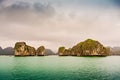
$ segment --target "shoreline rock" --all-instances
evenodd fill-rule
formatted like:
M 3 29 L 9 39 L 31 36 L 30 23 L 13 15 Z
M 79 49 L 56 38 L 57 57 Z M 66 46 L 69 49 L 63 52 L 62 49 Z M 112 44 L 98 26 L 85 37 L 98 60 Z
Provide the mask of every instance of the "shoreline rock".
M 36 51 L 35 48 L 27 45 L 26 44 L 25 42 L 18 42 L 15 44 L 14 51 L 14 55 L 17 56 L 35 56 L 36 55 Z
M 37 51 L 37 56 L 44 56 L 45 54 L 45 47 L 44 46 L 40 46 L 37 50 L 36 53 Z
M 104 47 L 100 42 L 90 39 L 88 39 L 84 41 L 79 43 L 71 48 L 67 49 L 64 48 L 66 47 L 60 47 L 58 51 L 59 56 L 109 56 L 110 50 L 111 49 Z

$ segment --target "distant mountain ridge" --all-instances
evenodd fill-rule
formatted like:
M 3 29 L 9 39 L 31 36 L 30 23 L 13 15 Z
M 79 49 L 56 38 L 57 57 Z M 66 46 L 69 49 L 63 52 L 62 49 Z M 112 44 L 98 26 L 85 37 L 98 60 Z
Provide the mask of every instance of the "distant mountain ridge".
M 0 55 L 14 55 L 14 49 L 12 47 L 8 47 L 3 49 L 0 47 Z
M 110 47 L 110 54 L 113 55 L 120 55 L 120 47 Z
M 55 53 L 50 49 L 45 49 L 45 54 L 46 56 L 51 55 L 56 55 L 56 53 Z

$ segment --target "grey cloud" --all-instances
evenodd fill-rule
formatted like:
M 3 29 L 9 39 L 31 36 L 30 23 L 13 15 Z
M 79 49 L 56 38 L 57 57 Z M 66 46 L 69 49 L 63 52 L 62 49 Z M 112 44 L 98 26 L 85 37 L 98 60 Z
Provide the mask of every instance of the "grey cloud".
M 33 25 L 31 26 L 36 27 L 36 24 L 38 27 L 38 25 L 40 26 L 45 23 L 50 19 L 56 15 L 56 13 L 55 8 L 51 5 L 53 4 L 47 3 L 46 4 L 39 2 L 35 2 L 31 3 L 26 1 L 14 1 L 10 3 L 6 3 L 9 4 L 9 5 L 4 4 L 4 6 L 0 8 L 0 22 L 1 26 L 3 23 L 3 25 L 7 23 L 8 24 L 20 24 L 26 26 L 24 25 L 29 26 Z M 8 27 L 11 25 L 6 26 Z
M 120 7 L 120 0 L 112 0 L 115 5 L 119 7 Z
M 16 2 L 12 1 L 14 2 L 4 4 L 4 5 L 1 9 L 0 7 L 0 30 L 1 34 L 0 35 L 0 39 L 8 39 L 13 40 L 11 39 L 18 40 L 32 40 L 36 39 L 39 40 L 44 38 L 42 37 L 41 36 L 46 33 L 42 33 L 42 31 L 45 30 L 44 26 L 41 25 L 45 23 L 47 23 L 50 17 L 50 20 L 55 14 L 55 10 L 53 6 L 51 5 L 53 4 L 44 4 L 39 2 L 29 3 L 31 2 L 19 1 L 14 1 Z M 38 32 L 36 31 L 41 32 L 39 36 L 36 36 L 35 32 Z M 10 5 L 5 5 L 7 4 L 8 4 Z M 43 26 L 43 29 L 42 28 Z
M 0 4 L 1 3 L 5 0 L 0 0 Z
M 44 5 L 40 3 L 34 3 L 34 5 L 33 5 L 35 10 L 38 12 L 42 12 L 48 15 L 54 15 L 52 14 L 56 11 L 55 10 L 50 4 L 46 5 Z
M 26 9 L 30 8 L 30 3 L 26 2 L 17 2 L 19 1 L 16 2 L 9 6 L 7 6 L 11 9 L 17 10 L 22 9 Z
M 27 16 L 28 14 L 29 16 L 29 12 L 31 15 L 31 13 L 35 15 L 51 17 L 52 16 L 55 14 L 55 10 L 53 6 L 50 4 L 43 4 L 39 2 L 37 2 L 39 3 L 35 2 L 33 4 L 29 2 L 21 1 L 16 1 L 12 3 L 7 6 L 2 7 L 2 9 L 0 9 L 0 13 L 1 13 L 6 16 L 9 17 L 10 16 L 10 13 L 16 15 L 21 15 L 21 13 Z M 8 14 L 9 16 L 7 16 Z

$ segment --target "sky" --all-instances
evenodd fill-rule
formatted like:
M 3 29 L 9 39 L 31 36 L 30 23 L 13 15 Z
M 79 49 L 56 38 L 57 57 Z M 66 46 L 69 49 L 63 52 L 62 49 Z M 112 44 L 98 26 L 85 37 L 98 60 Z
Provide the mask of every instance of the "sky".
M 43 45 L 47 48 L 54 50 L 52 51 L 57 51 L 58 47 L 61 46 L 65 46 L 68 48 L 73 46 L 79 42 L 83 41 L 89 38 L 100 41 L 103 45 L 108 46 L 120 46 L 120 0 L 0 0 L 0 46 L 4 48 L 9 46 L 14 47 L 15 42 L 23 41 L 32 46 L 36 48 L 42 45 Z

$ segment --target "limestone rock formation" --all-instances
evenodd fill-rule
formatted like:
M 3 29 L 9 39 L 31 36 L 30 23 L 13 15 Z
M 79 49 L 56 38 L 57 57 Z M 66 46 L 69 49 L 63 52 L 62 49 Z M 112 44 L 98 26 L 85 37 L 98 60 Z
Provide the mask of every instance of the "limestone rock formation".
M 15 44 L 14 51 L 14 55 L 17 56 L 35 56 L 36 54 L 35 48 L 32 47 L 25 44 L 27 43 L 23 42 L 18 42 Z
M 65 54 L 64 55 L 65 49 L 65 47 L 59 47 L 58 52 L 59 57 L 60 56 L 64 56 Z
M 40 56 L 44 56 L 45 54 L 45 47 L 44 46 L 40 46 L 37 50 L 37 55 Z
M 105 47 L 100 43 L 97 41 L 90 39 L 88 39 L 83 42 L 81 42 L 69 49 L 65 49 L 65 47 L 60 47 L 58 51 L 58 54 L 61 56 L 108 56 L 110 51 L 110 49 Z
M 78 43 L 77 45 L 72 48 L 73 53 L 77 55 L 78 56 L 108 56 L 109 54 L 110 49 L 109 51 L 109 49 L 104 47 L 102 44 L 97 41 L 90 39 L 88 39 L 83 42 Z
M 27 45 L 29 55 L 31 56 L 35 56 L 36 55 L 36 51 L 34 47 L 28 46 Z

